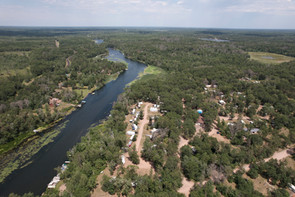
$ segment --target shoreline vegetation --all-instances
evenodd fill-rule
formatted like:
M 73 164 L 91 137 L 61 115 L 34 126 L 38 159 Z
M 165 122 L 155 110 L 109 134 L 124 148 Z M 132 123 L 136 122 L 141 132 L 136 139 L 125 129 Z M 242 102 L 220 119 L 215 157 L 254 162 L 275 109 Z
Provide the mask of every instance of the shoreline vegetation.
M 0 183 L 12 172 L 20 167 L 25 167 L 21 166 L 26 162 L 43 147 L 52 141 L 53 138 L 57 136 L 59 132 L 56 132 L 56 129 L 52 131 L 52 128 L 65 119 L 65 118 L 78 108 L 74 107 L 80 103 L 76 103 L 76 104 L 64 102 L 65 105 L 69 105 L 69 107 L 59 109 L 60 113 L 62 110 L 63 114 L 59 119 L 45 125 L 37 128 L 35 133 L 34 131 L 29 131 L 19 135 L 16 139 L 5 144 L 0 144 L 0 167 L 1 171 L 0 178 Z M 101 89 L 108 83 L 118 78 L 118 76 L 128 68 L 128 64 L 123 61 L 119 61 L 125 65 L 125 68 L 115 73 L 108 75 L 104 81 L 102 82 L 100 86 L 95 85 L 90 90 L 87 86 L 85 87 L 77 88 L 72 90 L 81 95 L 80 100 L 84 99 L 90 94 Z M 19 155 L 28 152 L 24 149 L 32 150 L 34 146 L 33 140 L 37 142 L 42 140 L 43 136 L 41 137 L 40 135 L 51 135 L 51 139 L 47 141 L 47 143 L 41 143 L 40 147 L 32 152 L 30 152 L 34 154 L 24 154 L 28 156 L 25 158 L 18 159 Z M 105 59 L 111 62 L 118 62 L 115 60 L 108 60 L 106 57 L 110 54 L 106 53 L 101 55 L 99 59 Z M 11 161 L 15 161 L 14 164 L 8 162 Z M 62 128 L 65 127 L 64 122 Z M 60 125 L 57 129 L 61 129 Z M 29 145 L 32 144 L 32 147 Z M 16 153 L 19 152 L 20 154 Z M 2 161 L 7 160 L 4 162 Z
M 55 126 L 67 116 L 71 114 L 75 109 L 76 111 L 75 105 L 71 104 L 72 106 L 67 109 L 65 115 L 57 120 L 48 124 L 44 126 L 36 128 L 37 132 L 35 133 L 32 131 L 28 131 L 28 132 L 21 135 L 15 140 L 8 143 L 2 145 L 1 143 L 0 147 L 0 157 L 4 154 L 16 148 L 24 142 L 30 140 L 31 137 L 36 137 L 34 136 L 39 134 L 37 133 L 41 133 L 45 132 Z M 118 77 L 124 70 L 120 71 L 122 72 L 111 74 L 113 75 L 109 75 L 101 87 L 94 87 L 90 89 L 86 88 L 75 89 L 74 91 L 78 92 L 77 93 L 82 91 L 83 95 L 82 100 L 86 98 L 91 93 L 101 89 L 104 86 L 108 83 L 112 81 L 117 79 Z M 79 103 L 75 104 L 78 105 Z M 69 104 L 71 103 L 66 103 Z
M 66 125 L 67 121 L 60 125 L 55 129 L 51 131 L 43 133 L 41 137 L 41 135 L 35 135 L 31 138 L 28 138 L 24 143 L 23 141 L 22 146 L 19 146 L 14 149 L 13 149 L 4 157 L 0 157 L 1 162 L 0 169 L 1 167 L 0 176 L 0 182 L 4 181 L 6 177 L 10 175 L 14 170 L 20 169 L 28 165 L 31 158 L 40 150 L 45 146 L 52 142 L 53 142 L 53 140 L 61 131 Z

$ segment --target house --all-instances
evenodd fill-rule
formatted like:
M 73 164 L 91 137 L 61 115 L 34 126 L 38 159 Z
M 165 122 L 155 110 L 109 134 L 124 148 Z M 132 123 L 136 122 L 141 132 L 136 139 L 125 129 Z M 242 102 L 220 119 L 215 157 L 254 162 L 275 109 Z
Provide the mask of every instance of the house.
M 49 100 L 49 104 L 51 107 L 55 106 L 59 106 L 62 101 L 61 100 L 57 98 L 52 98 L 52 96 Z

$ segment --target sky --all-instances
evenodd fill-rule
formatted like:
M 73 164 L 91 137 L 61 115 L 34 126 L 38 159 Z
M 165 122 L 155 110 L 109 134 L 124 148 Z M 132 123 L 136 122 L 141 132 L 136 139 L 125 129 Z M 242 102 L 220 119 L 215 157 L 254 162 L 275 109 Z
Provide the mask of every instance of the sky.
M 0 26 L 108 26 L 173 27 L 221 28 L 281 29 L 295 29 L 295 0 L 0 0 Z

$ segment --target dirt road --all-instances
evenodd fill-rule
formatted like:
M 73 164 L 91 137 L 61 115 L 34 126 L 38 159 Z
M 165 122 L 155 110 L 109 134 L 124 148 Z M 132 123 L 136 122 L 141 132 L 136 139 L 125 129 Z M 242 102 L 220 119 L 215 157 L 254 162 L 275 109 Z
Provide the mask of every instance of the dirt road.
M 138 134 L 136 142 L 136 149 L 138 152 L 140 156 L 141 154 L 141 142 L 144 129 L 145 125 L 148 124 L 149 121 L 148 116 L 148 110 L 151 105 L 150 103 L 143 103 L 145 104 L 144 111 L 143 110 L 144 115 L 143 120 L 140 121 L 138 127 L 139 127 L 138 132 Z
M 267 162 L 271 159 L 275 159 L 279 161 L 280 161 L 288 157 L 289 156 L 291 155 L 287 152 L 290 148 L 288 148 L 284 149 L 285 150 L 275 152 L 271 157 L 264 159 L 265 162 Z M 250 165 L 248 164 L 244 164 L 242 167 L 246 172 L 250 170 Z M 233 172 L 235 173 L 236 172 L 240 169 L 238 168 L 239 167 L 235 168 Z

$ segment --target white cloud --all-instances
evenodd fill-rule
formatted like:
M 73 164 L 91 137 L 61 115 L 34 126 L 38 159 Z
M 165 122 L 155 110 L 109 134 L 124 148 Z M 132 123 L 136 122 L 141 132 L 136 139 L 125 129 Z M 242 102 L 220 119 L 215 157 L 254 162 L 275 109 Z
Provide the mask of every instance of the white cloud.
M 243 1 L 236 1 L 239 2 L 234 5 L 231 5 L 226 8 L 225 11 L 230 12 L 252 13 L 270 14 L 277 15 L 295 15 L 295 3 L 290 0 L 257 0 L 247 1 L 241 0 Z

